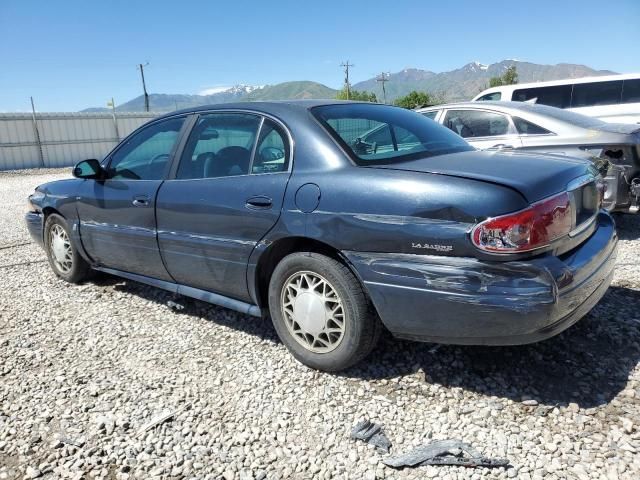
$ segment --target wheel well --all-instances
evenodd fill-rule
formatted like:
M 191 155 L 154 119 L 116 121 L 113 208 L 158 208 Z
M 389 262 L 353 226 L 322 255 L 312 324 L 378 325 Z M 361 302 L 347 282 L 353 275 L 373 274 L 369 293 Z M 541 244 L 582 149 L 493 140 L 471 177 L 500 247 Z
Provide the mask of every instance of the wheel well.
M 45 221 L 48 216 L 55 213 L 61 216 L 60 212 L 53 208 L 54 207 L 47 206 L 42 209 L 42 212 L 44 216 Z
M 358 277 L 351 266 L 336 248 L 320 241 L 305 237 L 289 237 L 277 241 L 270 245 L 267 251 L 261 255 L 256 268 L 256 294 L 260 308 L 268 308 L 268 293 L 270 278 L 276 266 L 283 258 L 292 253 L 304 251 L 312 252 L 324 255 L 334 259 L 345 265 Z
M 59 211 L 58 211 L 54 208 L 49 206 L 42 208 L 43 218 L 42 228 L 42 232 L 43 240 L 45 237 L 45 230 L 46 222 L 48 218 L 51 214 L 56 214 L 62 216 Z

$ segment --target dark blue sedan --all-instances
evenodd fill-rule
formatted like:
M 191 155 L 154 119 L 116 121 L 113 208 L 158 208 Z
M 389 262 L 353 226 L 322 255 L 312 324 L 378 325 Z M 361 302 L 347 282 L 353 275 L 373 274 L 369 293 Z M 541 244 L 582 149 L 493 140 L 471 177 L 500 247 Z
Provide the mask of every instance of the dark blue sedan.
M 368 103 L 307 101 L 227 104 L 180 111 L 156 119 L 133 132 L 103 160 L 81 161 L 73 171 L 75 178 L 41 185 L 29 198 L 32 207 L 26 218 L 32 236 L 43 245 L 55 274 L 69 282 L 82 282 L 96 269 L 257 316 L 270 315 L 281 340 L 298 360 L 312 367 L 333 372 L 362 360 L 373 348 L 383 327 L 398 337 L 433 342 L 492 345 L 522 344 L 542 340 L 562 331 L 584 316 L 604 294 L 612 278 L 617 239 L 612 218 L 602 209 L 598 175 L 588 162 L 551 156 L 477 151 L 454 133 L 419 114 L 399 108 Z

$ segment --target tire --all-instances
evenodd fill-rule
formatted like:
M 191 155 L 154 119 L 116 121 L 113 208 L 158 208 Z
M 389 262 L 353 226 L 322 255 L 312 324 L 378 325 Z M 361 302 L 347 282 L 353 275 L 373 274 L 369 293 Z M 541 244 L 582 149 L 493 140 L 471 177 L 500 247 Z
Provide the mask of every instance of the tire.
M 278 336 L 295 358 L 303 364 L 315 369 L 329 372 L 343 370 L 363 360 L 376 345 L 383 326 L 374 311 L 360 282 L 345 265 L 329 257 L 311 252 L 299 252 L 285 256 L 276 267 L 269 282 L 269 307 L 272 320 Z
M 79 283 L 91 277 L 92 271 L 90 265 L 81 257 L 71 239 L 70 230 L 66 220 L 61 216 L 57 214 L 51 214 L 46 218 L 44 233 L 44 241 L 45 249 L 50 266 L 56 275 L 66 281 L 72 283 Z

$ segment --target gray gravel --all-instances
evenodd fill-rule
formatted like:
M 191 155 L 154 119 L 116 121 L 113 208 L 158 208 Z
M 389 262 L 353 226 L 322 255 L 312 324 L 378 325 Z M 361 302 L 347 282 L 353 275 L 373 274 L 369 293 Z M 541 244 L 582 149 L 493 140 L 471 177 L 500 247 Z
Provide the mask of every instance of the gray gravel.
M 523 347 L 485 348 L 419 344 L 385 338 L 367 362 L 340 375 L 317 373 L 296 363 L 277 339 L 270 323 L 196 301 L 180 299 L 186 308 L 178 313 L 165 305 L 173 296 L 160 290 L 105 275 L 83 286 L 71 286 L 57 279 L 44 261 L 44 252 L 30 242 L 22 217 L 27 194 L 39 183 L 69 175 L 65 172 L 0 174 L 3 207 L 0 211 L 0 422 L 0 480 L 18 478 L 200 478 L 225 479 L 348 478 L 352 479 L 405 478 L 636 479 L 640 474 L 640 236 L 640 217 L 618 217 L 621 238 L 619 264 L 613 287 L 591 314 L 564 334 L 543 343 Z M 385 467 L 374 447 L 348 438 L 351 427 L 364 417 L 383 424 L 396 454 L 433 439 L 458 438 L 473 445 L 486 456 L 509 458 L 513 468 L 489 470 L 431 466 L 398 471 Z

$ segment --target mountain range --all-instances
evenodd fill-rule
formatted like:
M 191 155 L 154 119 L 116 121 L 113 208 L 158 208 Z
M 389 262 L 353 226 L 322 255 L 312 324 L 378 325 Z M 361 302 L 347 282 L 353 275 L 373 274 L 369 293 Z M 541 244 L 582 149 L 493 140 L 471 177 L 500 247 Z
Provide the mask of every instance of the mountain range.
M 468 100 L 484 89 L 488 87 L 490 78 L 502 75 L 510 65 L 516 67 L 520 83 L 612 74 L 616 73 L 605 70 L 595 70 L 587 66 L 574 64 L 563 63 L 555 65 L 545 65 L 515 60 L 505 60 L 489 65 L 473 62 L 451 71 L 438 73 L 416 68 L 407 68 L 399 72 L 388 74 L 385 87 L 388 103 L 414 90 L 425 91 L 436 95 L 444 101 L 457 101 Z M 312 81 L 291 81 L 273 85 L 255 86 L 241 84 L 206 95 L 172 94 L 149 94 L 150 107 L 151 111 L 167 111 L 209 104 L 244 101 L 335 98 L 338 91 L 320 83 Z M 374 78 L 352 84 L 353 89 L 375 93 L 380 101 L 383 99 L 381 84 Z M 115 107 L 117 111 L 131 112 L 144 110 L 144 99 L 142 95 Z M 89 112 L 107 111 L 106 108 L 89 108 L 82 111 Z

